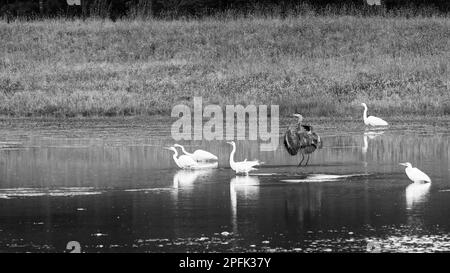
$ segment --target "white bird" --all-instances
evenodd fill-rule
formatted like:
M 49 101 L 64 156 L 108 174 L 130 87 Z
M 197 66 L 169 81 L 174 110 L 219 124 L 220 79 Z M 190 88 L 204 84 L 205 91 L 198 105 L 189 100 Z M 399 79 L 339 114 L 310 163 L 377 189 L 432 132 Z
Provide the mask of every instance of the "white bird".
M 203 150 L 197 150 L 192 153 L 187 152 L 183 146 L 178 144 L 175 144 L 174 147 L 180 147 L 185 155 L 187 155 L 191 157 L 196 161 L 203 161 L 214 160 L 218 160 L 218 157 L 211 153 Z
M 247 176 L 250 171 L 257 170 L 257 169 L 253 167 L 263 164 L 258 160 L 252 161 L 247 161 L 247 159 L 241 162 L 235 162 L 234 159 L 234 155 L 236 151 L 236 145 L 234 141 L 227 142 L 227 143 L 233 146 L 232 152 L 231 152 L 229 161 L 230 165 L 231 168 L 237 173 L 245 173 Z
M 407 162 L 405 163 L 399 163 L 399 164 L 407 167 L 405 170 L 406 173 L 409 179 L 414 182 L 431 182 L 431 180 L 428 175 L 427 175 L 423 172 L 417 168 L 413 168 L 411 163 Z
M 388 123 L 382 119 L 377 117 L 371 116 L 367 117 L 367 113 L 368 109 L 366 104 L 365 103 L 361 103 L 361 104 L 364 108 L 363 118 L 366 125 L 373 126 L 388 126 Z
M 194 168 L 199 166 L 198 162 L 197 162 L 189 156 L 185 155 L 181 155 L 181 156 L 177 158 L 178 154 L 178 152 L 175 147 L 168 147 L 170 148 L 164 147 L 164 149 L 166 149 L 170 150 L 174 152 L 173 157 L 173 159 L 178 167 L 184 169 L 189 169 Z

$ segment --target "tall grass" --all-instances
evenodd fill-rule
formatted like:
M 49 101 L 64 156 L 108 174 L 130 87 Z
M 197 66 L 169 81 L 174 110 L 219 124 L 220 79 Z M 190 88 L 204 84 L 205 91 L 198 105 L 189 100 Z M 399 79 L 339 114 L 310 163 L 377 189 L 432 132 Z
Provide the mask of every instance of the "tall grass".
M 124 20 L 113 23 L 107 20 L 93 19 L 84 21 L 52 20 L 29 22 L 0 23 L 0 114 L 19 116 L 42 115 L 70 116 L 85 115 L 138 115 L 169 114 L 173 105 L 182 103 L 191 105 L 193 96 L 202 96 L 205 104 L 278 104 L 283 115 L 299 110 L 307 115 L 324 116 L 360 116 L 359 102 L 367 102 L 371 111 L 387 115 L 419 114 L 424 115 L 450 115 L 450 19 L 445 17 L 402 17 L 320 16 L 306 14 L 302 16 L 288 16 L 283 19 L 275 17 L 235 17 L 207 18 L 199 20 Z

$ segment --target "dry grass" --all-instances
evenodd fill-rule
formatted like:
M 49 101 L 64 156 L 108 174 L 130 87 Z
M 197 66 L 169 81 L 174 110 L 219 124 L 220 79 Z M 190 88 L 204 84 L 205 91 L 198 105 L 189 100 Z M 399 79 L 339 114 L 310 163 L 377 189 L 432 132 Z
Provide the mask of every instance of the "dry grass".
M 99 20 L 82 21 L 50 20 L 31 22 L 0 23 L 0 114 L 19 116 L 138 115 L 169 114 L 174 104 L 183 103 L 190 104 L 193 95 L 202 96 L 205 104 L 279 104 L 283 115 L 298 110 L 310 116 L 361 116 L 359 103 L 365 101 L 373 112 L 398 115 L 408 114 L 437 115 L 450 114 L 450 18 L 399 18 L 336 16 L 304 16 L 283 19 L 271 18 L 176 20 L 119 21 L 115 23 Z

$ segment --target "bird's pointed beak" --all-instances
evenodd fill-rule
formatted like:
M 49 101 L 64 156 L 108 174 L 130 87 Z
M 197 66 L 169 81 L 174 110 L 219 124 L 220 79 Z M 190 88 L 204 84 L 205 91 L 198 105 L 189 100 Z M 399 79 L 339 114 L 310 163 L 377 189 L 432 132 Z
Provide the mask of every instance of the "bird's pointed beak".
M 399 163 L 399 165 L 406 166 L 408 165 L 405 163 Z
M 225 142 L 227 143 L 231 145 L 232 145 L 232 142 Z
M 171 150 L 171 147 L 163 147 L 163 149 L 170 150 Z

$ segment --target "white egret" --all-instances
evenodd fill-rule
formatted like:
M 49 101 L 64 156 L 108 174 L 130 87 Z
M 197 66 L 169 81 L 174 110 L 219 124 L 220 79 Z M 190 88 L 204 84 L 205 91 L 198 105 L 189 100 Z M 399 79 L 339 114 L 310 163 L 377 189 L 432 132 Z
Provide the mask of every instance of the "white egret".
M 365 103 L 361 103 L 361 104 L 364 108 L 363 118 L 366 125 L 373 126 L 388 126 L 388 123 L 382 119 L 377 117 L 371 116 L 367 117 L 367 113 L 368 109 L 366 104 Z
M 198 162 L 197 162 L 189 156 L 185 155 L 181 155 L 181 156 L 177 158 L 178 154 L 178 152 L 175 147 L 164 147 L 164 149 L 170 150 L 174 152 L 173 157 L 173 159 L 176 164 L 179 168 L 186 169 L 194 168 L 199 166 Z
M 234 141 L 230 141 L 232 142 L 226 142 L 231 145 L 232 145 L 233 148 L 229 158 L 230 167 L 237 173 L 244 173 L 248 175 L 250 171 L 257 170 L 256 168 L 253 167 L 263 164 L 258 160 L 253 161 L 249 161 L 245 160 L 241 162 L 235 162 L 234 159 L 234 155 L 236 151 L 236 145 Z
M 431 182 L 431 180 L 428 175 L 427 175 L 423 172 L 417 168 L 413 168 L 411 163 L 407 162 L 405 163 L 399 163 L 399 164 L 407 167 L 405 170 L 406 173 L 409 179 L 414 182 Z
M 203 161 L 214 160 L 218 160 L 218 157 L 211 153 L 203 150 L 197 150 L 192 153 L 187 152 L 183 146 L 178 144 L 175 144 L 174 147 L 178 147 L 181 148 L 184 154 L 189 156 L 193 158 L 196 161 Z

